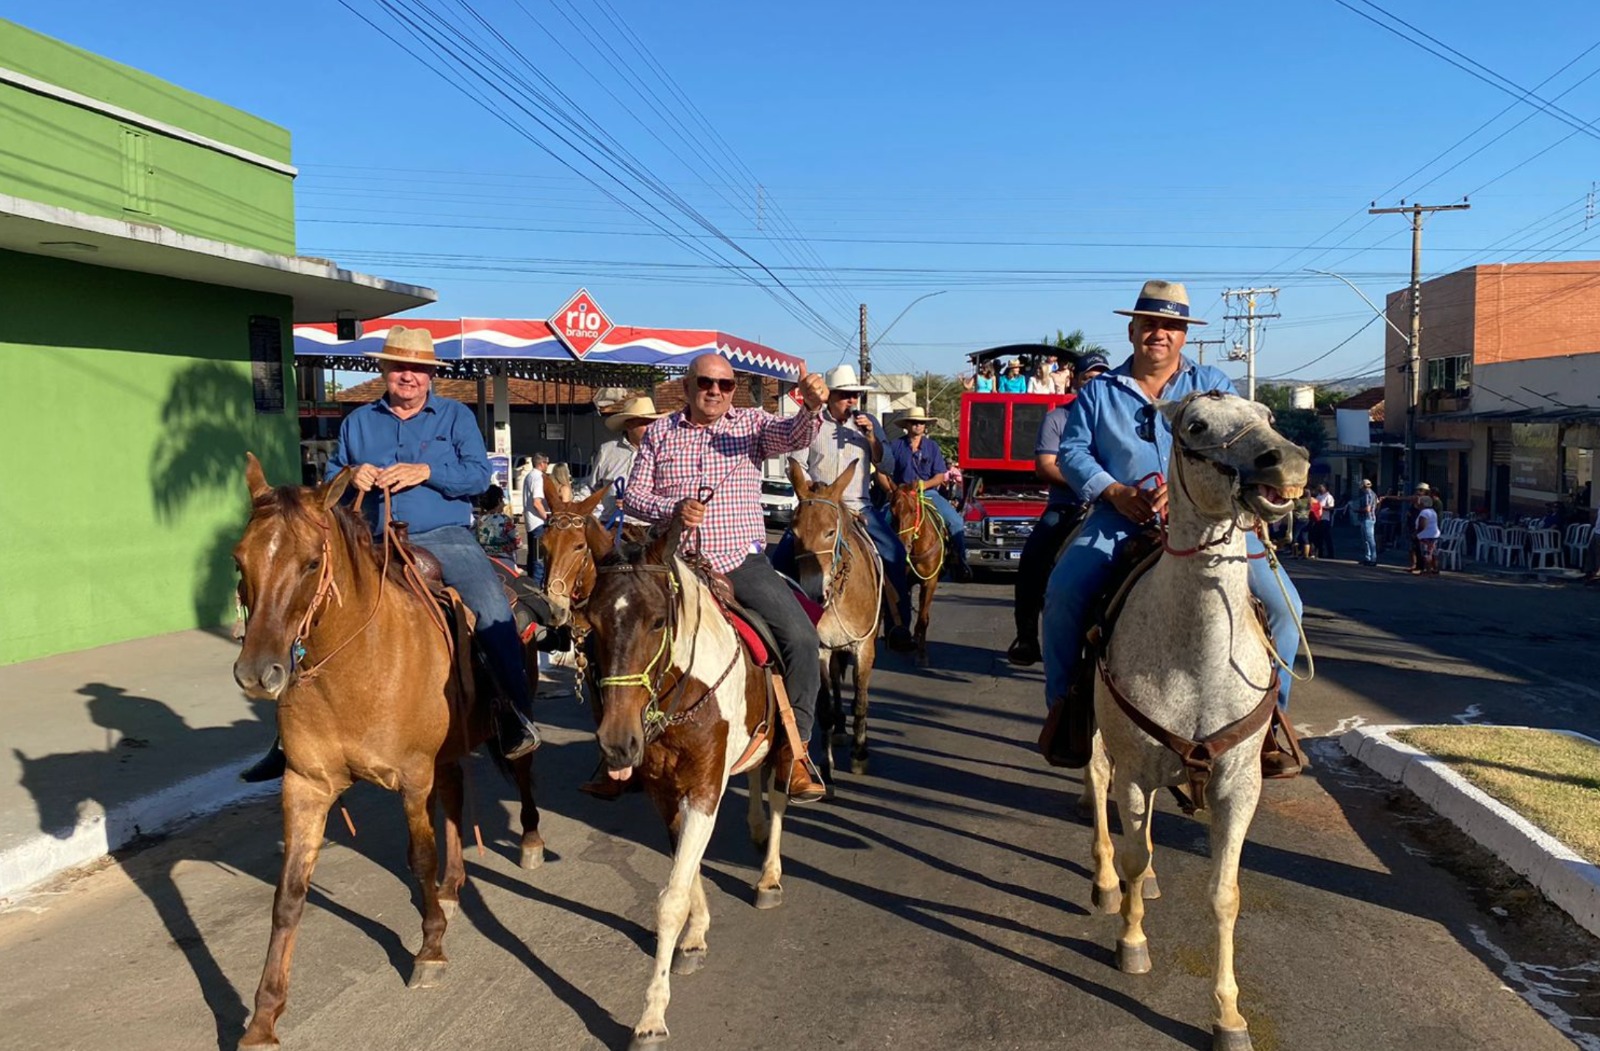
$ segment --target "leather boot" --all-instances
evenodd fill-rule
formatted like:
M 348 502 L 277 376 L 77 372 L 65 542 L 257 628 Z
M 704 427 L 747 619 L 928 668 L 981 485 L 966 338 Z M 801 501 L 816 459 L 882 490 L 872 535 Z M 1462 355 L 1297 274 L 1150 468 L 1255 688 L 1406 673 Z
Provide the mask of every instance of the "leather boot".
M 532 697 L 525 697 L 520 703 L 501 697 L 497 697 L 492 705 L 498 744 L 503 755 L 509 760 L 516 760 L 535 751 L 541 744 L 540 736 L 531 716 Z
M 775 759 L 775 777 L 778 784 L 786 790 L 790 803 L 800 805 L 816 802 L 826 797 L 826 789 L 819 777 L 813 777 L 806 762 L 796 757 L 786 741 L 779 747 Z
M 281 747 L 281 738 L 275 740 L 268 752 L 258 761 L 239 775 L 241 781 L 247 783 L 264 783 L 281 778 L 286 772 L 286 756 Z
M 1018 636 L 1009 647 L 1007 654 L 1008 660 L 1012 665 L 1022 667 L 1030 666 L 1039 662 L 1042 658 L 1038 641 L 1035 639 Z

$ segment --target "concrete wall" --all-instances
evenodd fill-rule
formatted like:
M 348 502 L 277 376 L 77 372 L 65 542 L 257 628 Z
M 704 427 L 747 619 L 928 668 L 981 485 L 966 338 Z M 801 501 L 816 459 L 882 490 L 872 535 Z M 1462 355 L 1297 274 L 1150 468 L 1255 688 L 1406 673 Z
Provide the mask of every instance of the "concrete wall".
M 1475 368 L 1472 406 L 1473 412 L 1518 411 L 1548 411 L 1566 406 L 1600 408 L 1600 354 L 1590 353 L 1550 357 L 1528 358 L 1481 364 Z
M 292 176 L 47 95 L 0 83 L 0 192 L 106 217 L 161 225 L 189 234 L 285 254 L 295 254 Z M 0 66 L 187 131 L 288 164 L 291 140 L 287 130 L 137 71 L 0 19 Z
M 292 376 L 291 304 L 288 299 L 1 251 L 0 412 L 15 434 L 0 471 L 0 664 L 176 630 L 224 624 L 232 619 L 235 576 L 229 551 L 240 535 L 248 504 L 242 479 L 244 452 L 256 451 L 273 482 L 299 482 L 297 435 L 292 388 L 285 391 L 287 413 L 259 416 L 254 409 L 248 346 L 248 318 L 255 313 L 281 319 L 285 376 Z

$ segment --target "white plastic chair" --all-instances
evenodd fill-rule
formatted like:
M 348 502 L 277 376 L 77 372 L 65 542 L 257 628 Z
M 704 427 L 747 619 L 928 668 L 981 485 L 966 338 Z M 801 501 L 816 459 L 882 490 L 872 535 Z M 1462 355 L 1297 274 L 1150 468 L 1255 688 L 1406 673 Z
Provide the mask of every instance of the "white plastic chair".
M 1592 535 L 1593 525 L 1581 523 L 1574 523 L 1568 527 L 1565 536 L 1564 550 L 1567 564 L 1575 569 L 1581 567 L 1584 553 L 1589 544 Z
M 1531 535 L 1531 548 L 1528 560 L 1529 567 L 1533 569 L 1556 569 L 1561 567 L 1561 536 L 1558 530 L 1551 528 L 1535 530 Z
M 1444 530 L 1436 547 L 1436 563 L 1439 568 L 1459 571 L 1462 567 L 1464 544 L 1464 530 Z
M 1474 527 L 1476 542 L 1475 559 L 1480 562 L 1501 562 L 1505 544 L 1504 532 L 1501 526 L 1485 523 L 1475 523 Z
M 1525 568 L 1528 564 L 1527 547 L 1528 529 L 1523 526 L 1514 526 L 1505 530 L 1504 537 L 1504 545 L 1501 551 L 1502 564 L 1508 568 L 1514 563 L 1521 563 Z

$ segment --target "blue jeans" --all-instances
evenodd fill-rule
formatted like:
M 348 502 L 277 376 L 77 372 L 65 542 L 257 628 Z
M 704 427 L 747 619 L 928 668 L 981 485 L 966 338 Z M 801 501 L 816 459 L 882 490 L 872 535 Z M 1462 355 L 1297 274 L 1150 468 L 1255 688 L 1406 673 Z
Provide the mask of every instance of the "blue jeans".
M 1064 695 L 1076 671 L 1091 606 L 1108 579 L 1115 556 L 1136 528 L 1108 505 L 1097 504 L 1071 544 L 1065 549 L 1050 576 L 1046 592 L 1042 644 L 1046 681 L 1047 704 Z M 1300 596 L 1280 564 L 1276 581 L 1268 558 L 1250 559 L 1248 569 L 1251 592 L 1264 603 L 1274 644 L 1282 661 L 1292 666 L 1300 644 L 1298 623 L 1302 608 Z M 1287 711 L 1292 676 L 1280 670 L 1279 707 Z M 1246 540 L 1247 553 L 1258 554 L 1265 549 L 1258 537 L 1251 533 Z
M 528 534 L 527 539 L 528 550 L 525 571 L 532 580 L 535 587 L 542 587 L 544 582 L 546 567 L 546 561 L 542 554 L 540 543 L 546 527 L 541 525 Z
M 476 618 L 475 634 L 495 674 L 513 702 L 525 706 L 530 701 L 522 646 L 511 611 L 498 577 L 472 533 L 462 526 L 446 526 L 410 536 L 410 542 L 433 553 L 441 564 L 444 582 L 457 590 Z
M 1044 605 L 1046 584 L 1058 552 L 1073 528 L 1083 519 L 1077 506 L 1049 506 L 1036 522 L 1021 552 L 1014 589 L 1016 632 L 1019 639 L 1038 641 L 1039 617 Z
M 1377 550 L 1375 534 L 1375 519 L 1369 518 L 1358 519 L 1363 539 L 1364 547 L 1363 560 L 1368 563 L 1375 563 L 1377 559 Z
M 887 512 L 868 507 L 862 511 L 862 520 L 884 566 L 885 579 L 894 588 L 898 598 L 897 606 L 901 625 L 910 625 L 910 596 L 906 572 L 907 559 L 905 550 L 888 519 Z M 793 579 L 798 579 L 794 547 L 793 531 L 785 531 L 779 542 L 768 550 L 768 556 L 776 570 Z

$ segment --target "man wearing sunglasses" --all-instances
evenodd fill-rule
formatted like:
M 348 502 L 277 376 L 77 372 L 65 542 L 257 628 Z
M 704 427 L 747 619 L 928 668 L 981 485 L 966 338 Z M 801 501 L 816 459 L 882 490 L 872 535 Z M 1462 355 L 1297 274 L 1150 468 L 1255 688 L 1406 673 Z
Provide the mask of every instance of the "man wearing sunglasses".
M 1127 330 L 1134 354 L 1119 367 L 1084 387 L 1068 414 L 1057 461 L 1065 480 L 1093 507 L 1083 526 L 1061 555 L 1046 587 L 1043 646 L 1048 702 L 1064 697 L 1076 674 L 1089 610 L 1108 577 L 1117 553 L 1135 532 L 1156 520 L 1166 507 L 1167 487 L 1150 476 L 1167 472 L 1171 450 L 1170 424 L 1156 408 L 1156 401 L 1176 401 L 1195 391 L 1218 390 L 1234 393 L 1232 381 L 1216 367 L 1195 364 L 1182 354 L 1189 325 L 1206 323 L 1190 317 L 1188 295 L 1183 284 L 1149 280 L 1132 310 L 1114 311 L 1131 319 Z M 1249 561 L 1250 589 L 1266 606 L 1275 647 L 1285 664 L 1292 664 L 1299 648 L 1300 598 L 1281 566 L 1275 570 L 1265 557 Z M 1287 710 L 1292 676 L 1280 675 L 1279 706 Z M 1260 555 L 1266 549 L 1253 533 L 1246 538 L 1249 554 Z
M 801 742 L 809 741 L 821 681 L 817 630 L 789 587 L 762 552 L 766 534 L 760 498 L 761 463 L 768 458 L 805 451 L 818 434 L 828 390 L 821 375 L 808 375 L 802 365 L 799 386 L 805 408 L 793 417 L 779 417 L 760 408 L 733 408 L 737 381 L 730 363 L 718 353 L 707 353 L 694 359 L 683 381 L 687 407 L 651 424 L 645 432 L 622 498 L 627 512 L 651 523 L 676 519 L 684 525 L 683 548 L 697 552 L 728 578 L 740 603 L 757 612 L 771 627 L 786 667 L 785 680 Z M 785 782 L 791 802 L 812 802 L 823 797 L 825 788 L 809 767 L 809 757 L 792 755 L 784 742 L 777 758 L 778 777 Z

